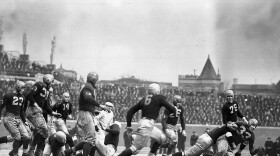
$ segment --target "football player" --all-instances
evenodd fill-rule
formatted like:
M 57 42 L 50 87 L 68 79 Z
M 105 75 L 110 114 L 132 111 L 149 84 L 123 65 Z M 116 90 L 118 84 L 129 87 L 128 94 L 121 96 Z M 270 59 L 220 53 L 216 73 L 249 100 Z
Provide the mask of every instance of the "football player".
M 229 123 L 216 128 L 208 132 L 204 133 L 200 136 L 199 137 L 196 143 L 191 147 L 183 152 L 178 152 L 174 154 L 171 155 L 173 156 L 198 156 L 205 152 L 206 150 L 216 143 L 217 139 L 221 136 L 229 132 L 236 130 L 237 126 L 235 124 Z
M 238 104 L 235 100 L 234 102 L 234 92 L 231 90 L 227 90 L 226 92 L 226 96 L 227 102 L 223 105 L 222 110 L 222 114 L 223 124 L 225 124 L 229 122 L 237 122 L 237 118 L 239 117 L 246 123 L 248 123 L 247 119 L 243 116 L 239 109 Z
M 167 98 L 162 95 L 160 95 L 160 87 L 157 83 L 153 83 L 148 86 L 148 95 L 144 97 L 135 105 L 128 110 L 127 115 L 127 130 L 130 134 L 133 130 L 131 126 L 131 124 L 132 118 L 135 113 L 140 110 L 142 111 L 142 119 L 138 122 L 137 133 L 135 138 L 131 147 L 126 149 L 119 154 L 119 156 L 129 156 L 138 152 L 142 149 L 150 137 L 156 141 L 153 145 L 149 154 L 150 155 L 155 155 L 157 150 L 162 143 L 166 141 L 166 137 L 161 130 L 156 127 L 155 126 L 155 120 L 158 118 L 159 114 L 161 108 L 164 107 L 170 111 L 172 113 L 176 114 L 177 112 L 177 108 L 171 105 L 166 99 Z
M 240 143 L 240 146 L 238 152 L 237 151 L 236 155 L 241 155 L 241 151 L 245 148 L 248 143 L 249 143 L 249 147 L 250 153 L 251 155 L 255 155 L 258 151 L 258 149 L 255 149 L 254 146 L 255 136 L 253 131 L 254 131 L 257 126 L 258 122 L 256 119 L 250 119 L 248 123 L 249 124 L 242 122 L 236 122 L 237 127 L 236 131 L 230 132 L 232 133 L 227 133 L 225 137 L 223 137 L 217 141 L 217 151 L 215 155 L 217 156 L 221 156 L 226 154 L 231 155 L 233 155 L 233 151 Z
M 113 110 L 114 106 L 113 103 L 109 102 L 106 102 L 105 105 L 107 108 L 107 110 L 102 109 L 104 110 L 99 111 L 98 115 L 96 115 L 95 120 L 96 118 L 96 122 L 94 123 L 98 123 L 96 125 L 99 130 L 96 134 L 97 134 L 96 138 L 102 142 L 104 142 L 105 137 L 106 133 L 104 130 L 108 128 L 113 122 L 114 114 L 113 115 Z
M 94 115 L 95 109 L 95 107 L 99 107 L 103 109 L 107 109 L 105 105 L 100 105 L 96 100 L 96 83 L 98 80 L 99 75 L 95 72 L 89 72 L 87 76 L 87 81 L 85 85 L 80 92 L 79 103 L 79 112 L 78 117 L 77 124 L 83 131 L 85 135 L 85 140 L 88 142 L 83 146 L 84 155 L 88 155 L 90 150 L 94 145 L 96 138 L 95 128 L 96 122 L 92 119 L 96 116 Z
M 103 143 L 101 140 L 97 139 L 95 144 L 97 145 L 92 148 L 91 147 L 90 156 L 94 156 L 95 154 L 96 149 L 100 156 L 112 156 L 116 153 L 119 140 L 119 136 L 121 127 L 121 123 L 117 121 L 116 121 L 106 129 L 105 130 L 107 133 L 105 140 Z M 71 149 L 67 150 L 65 150 L 65 155 L 68 156 L 69 156 L 76 151 L 82 149 L 84 143 L 86 142 L 82 142 L 80 143 Z M 76 155 L 81 155 L 80 153 Z
M 14 155 L 17 156 L 18 154 L 19 145 L 21 141 L 26 142 L 30 139 L 30 136 L 27 129 L 25 125 L 28 125 L 25 118 L 23 110 L 23 105 L 24 99 L 23 92 L 25 87 L 25 83 L 22 81 L 17 81 L 15 85 L 15 90 L 12 92 L 5 94 L 3 99 L 3 103 L 0 108 L 0 117 L 2 111 L 5 106 L 6 108 L 6 113 L 3 120 L 5 128 L 9 131 L 10 135 L 6 136 L 0 138 L 0 143 L 5 143 L 15 141 L 13 144 L 13 153 L 10 152 L 10 155 Z M 24 149 L 23 154 L 24 155 L 26 155 L 27 149 Z
M 45 111 L 52 116 L 61 116 L 61 114 L 55 112 L 51 109 L 49 104 L 47 104 L 48 100 L 49 93 L 47 89 L 49 89 L 51 84 L 53 83 L 54 79 L 53 75 L 49 74 L 47 74 L 43 76 L 43 82 L 39 81 L 34 84 L 31 91 L 27 94 L 26 101 L 28 106 L 26 112 L 27 119 L 31 122 L 34 127 L 34 132 L 33 136 L 34 136 L 33 142 L 29 149 L 28 154 L 30 155 L 34 155 L 35 146 L 37 146 L 35 154 L 35 156 L 38 156 L 42 154 L 45 142 L 45 140 L 48 136 L 48 130 L 47 126 L 46 121 L 43 115 L 43 110 Z
M 55 124 L 57 128 L 57 130 L 63 131 L 63 132 L 68 134 L 68 131 L 66 125 L 66 121 L 67 117 L 69 117 L 71 115 L 72 111 L 72 103 L 70 101 L 70 96 L 68 92 L 64 92 L 66 93 L 63 93 L 63 97 L 62 101 L 61 101 L 57 103 L 53 106 L 53 111 L 56 111 L 61 114 L 61 117 L 59 117 L 56 119 Z
M 56 127 L 54 125 L 53 121 L 51 121 L 50 130 L 49 130 L 51 134 L 47 140 L 46 141 L 45 148 L 44 146 L 43 156 L 50 156 L 51 154 L 54 156 L 59 156 L 63 155 L 65 147 L 65 144 L 67 144 L 71 147 L 75 146 L 74 145 L 72 138 L 72 136 L 68 134 L 63 132 L 64 131 L 56 131 Z
M 183 106 L 182 105 L 182 100 L 181 96 L 177 95 L 174 96 L 173 104 L 176 108 L 177 106 L 177 113 L 172 113 L 166 109 L 164 111 L 164 115 L 162 121 L 163 132 L 165 133 L 167 138 L 167 142 L 164 147 L 167 147 L 167 155 L 170 156 L 173 150 L 176 146 L 178 139 L 177 129 L 176 127 L 179 117 L 180 119 L 182 131 L 183 136 L 186 136 L 185 127 L 185 120 L 184 113 L 185 111 Z

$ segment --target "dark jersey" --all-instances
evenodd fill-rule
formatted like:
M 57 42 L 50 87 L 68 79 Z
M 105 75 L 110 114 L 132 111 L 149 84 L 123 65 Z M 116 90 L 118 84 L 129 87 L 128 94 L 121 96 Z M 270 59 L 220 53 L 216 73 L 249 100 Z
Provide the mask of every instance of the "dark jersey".
M 162 106 L 169 110 L 172 113 L 176 113 L 176 108 L 173 106 L 169 104 L 169 103 L 163 95 L 149 95 L 145 97 L 144 97 L 135 105 L 128 110 L 127 115 L 127 126 L 130 127 L 131 127 L 131 121 L 133 116 L 138 110 L 142 110 L 142 117 L 144 117 L 155 120 L 158 118 L 160 110 Z
M 164 111 L 164 115 L 162 125 L 163 125 L 163 129 L 166 129 L 166 124 L 170 124 L 171 125 L 176 126 L 177 123 L 180 116 L 180 119 L 182 130 L 185 130 L 185 125 L 184 112 L 184 108 L 181 104 L 177 104 L 177 112 L 175 113 L 171 113 L 169 110 L 165 109 Z
M 65 100 L 61 100 L 63 101 L 56 103 L 53 107 L 53 111 L 57 111 L 58 114 L 59 112 L 62 116 L 61 117 L 65 122 L 66 120 L 69 114 L 70 115 L 72 112 L 72 103 L 70 102 L 66 102 Z
M 56 134 L 52 134 L 49 138 L 49 140 L 48 140 L 52 150 L 52 152 L 54 152 L 58 150 L 66 144 L 67 144 L 71 147 L 75 146 L 74 145 L 72 138 L 69 134 L 66 134 L 66 143 L 62 143 L 57 140 L 54 136 Z
M 108 132 L 108 133 L 105 137 L 105 139 L 104 144 L 106 145 L 110 144 L 114 145 L 114 147 L 117 151 L 117 148 L 119 141 L 120 128 L 117 124 L 113 124 L 109 127 L 111 128 L 109 129 L 104 130 Z
M 233 140 L 236 145 L 240 144 L 241 143 L 249 142 L 249 150 L 252 150 L 253 148 L 254 143 L 255 139 L 255 135 L 254 134 L 249 128 L 250 126 L 247 124 L 243 122 L 236 122 L 236 124 L 238 127 L 236 131 L 232 132 Z
M 222 110 L 223 125 L 224 124 L 225 124 L 230 121 L 232 122 L 236 122 L 237 121 L 237 117 L 243 118 L 244 117 L 241 113 L 239 109 L 238 105 L 236 101 L 233 101 L 233 103 L 227 102 L 223 105 Z
M 15 115 L 16 116 L 20 116 L 23 118 L 25 118 L 21 116 L 23 115 L 23 106 L 24 96 L 21 94 L 19 94 L 15 92 L 12 92 L 5 94 L 3 100 L 3 104 L 1 106 L 0 111 L 0 115 L 4 107 L 6 107 L 6 113 L 11 113 Z
M 92 87 L 92 85 L 88 83 L 86 83 L 82 90 L 81 89 L 79 100 L 79 110 L 88 111 L 94 113 L 95 111 L 95 107 L 100 105 L 96 100 L 96 93 L 94 87 Z
M 37 82 L 32 86 L 32 90 L 27 94 L 26 101 L 30 106 L 34 106 L 35 103 L 45 111 L 49 114 L 53 113 L 52 112 L 52 109 L 51 109 L 49 104 L 47 104 L 48 95 L 49 93 L 46 87 L 48 87 L 42 82 Z
M 223 125 L 223 126 L 215 128 L 212 130 L 208 132 L 207 132 L 210 137 L 212 138 L 214 144 L 215 142 L 216 144 L 217 139 L 221 136 L 227 133 L 229 130 L 226 125 Z

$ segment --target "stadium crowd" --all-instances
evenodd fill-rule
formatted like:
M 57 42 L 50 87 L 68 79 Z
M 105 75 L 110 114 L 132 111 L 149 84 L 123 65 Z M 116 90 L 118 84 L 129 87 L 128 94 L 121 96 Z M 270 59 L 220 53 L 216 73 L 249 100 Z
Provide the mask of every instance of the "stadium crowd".
M 218 125 L 222 123 L 221 109 L 226 100 L 224 93 L 217 93 L 213 91 L 192 91 L 175 88 L 163 88 L 161 92 L 170 102 L 172 97 L 176 94 L 181 96 L 183 100 L 183 104 L 185 107 L 185 119 L 186 124 L 211 124 Z M 271 126 L 280 127 L 280 98 L 278 97 L 267 96 L 247 94 L 238 94 L 234 97 L 243 113 L 247 118 L 255 117 L 259 121 L 261 126 Z M 115 109 L 114 114 L 118 121 L 126 121 L 126 113 L 131 106 L 137 103 L 139 99 L 145 95 L 146 91 L 146 87 L 129 84 L 103 84 L 99 83 L 97 87 L 97 101 L 100 103 L 111 102 L 115 104 Z M 54 91 L 53 104 L 61 99 L 63 92 L 69 92 L 73 106 L 72 119 L 77 119 L 78 109 L 78 102 L 79 92 L 82 87 L 83 83 L 77 81 L 61 84 L 54 84 L 53 87 Z M 6 81 L 8 80 L 0 80 L 0 98 L 2 99 L 4 94 L 13 88 L 14 80 Z M 138 112 L 133 118 L 134 122 L 139 120 L 140 117 Z M 159 117 L 158 122 L 161 121 L 161 117 Z
M 33 76 L 33 78 L 35 74 L 39 72 L 43 74 L 51 73 L 52 70 L 47 68 L 47 66 L 35 61 L 32 61 L 20 59 L 17 57 L 7 52 L 3 51 L 0 50 L 0 70 L 5 72 L 7 75 L 26 76 Z

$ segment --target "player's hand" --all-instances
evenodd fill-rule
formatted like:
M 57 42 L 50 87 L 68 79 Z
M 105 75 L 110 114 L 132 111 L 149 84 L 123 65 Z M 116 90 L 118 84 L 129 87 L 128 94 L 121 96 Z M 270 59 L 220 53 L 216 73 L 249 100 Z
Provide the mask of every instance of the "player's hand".
M 246 118 L 244 116 L 242 119 L 243 123 L 244 121 L 247 125 L 248 123 L 248 122 Z
M 63 116 L 61 114 L 56 112 L 52 112 L 52 116 L 59 117 Z
M 240 152 L 236 152 L 235 155 L 236 156 L 241 156 L 241 153 Z
M 185 138 L 187 135 L 185 130 L 182 130 L 182 134 Z

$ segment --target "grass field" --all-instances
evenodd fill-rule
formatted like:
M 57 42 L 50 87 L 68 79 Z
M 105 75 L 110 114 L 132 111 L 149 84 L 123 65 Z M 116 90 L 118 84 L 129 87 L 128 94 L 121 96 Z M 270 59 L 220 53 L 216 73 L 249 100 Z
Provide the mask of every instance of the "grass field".
M 8 156 L 9 151 L 11 151 L 8 149 L 12 149 L 12 145 L 11 147 L 12 144 L 8 145 L 8 143 L 6 147 L 5 148 L 7 149 L 0 148 L 0 156 Z M 139 156 L 147 156 L 148 153 L 150 149 L 147 147 L 146 147 L 142 149 L 138 155 Z M 124 150 L 125 147 L 123 146 L 119 146 L 118 149 L 117 153 L 115 155 L 117 156 L 120 152 Z M 250 156 L 250 154 L 248 150 L 246 150 L 242 152 L 242 156 Z M 23 155 L 22 154 L 22 150 L 19 151 L 19 156 Z M 161 154 L 157 154 L 157 156 L 161 156 Z M 8 147 L 9 145 L 10 147 L 10 148 Z

